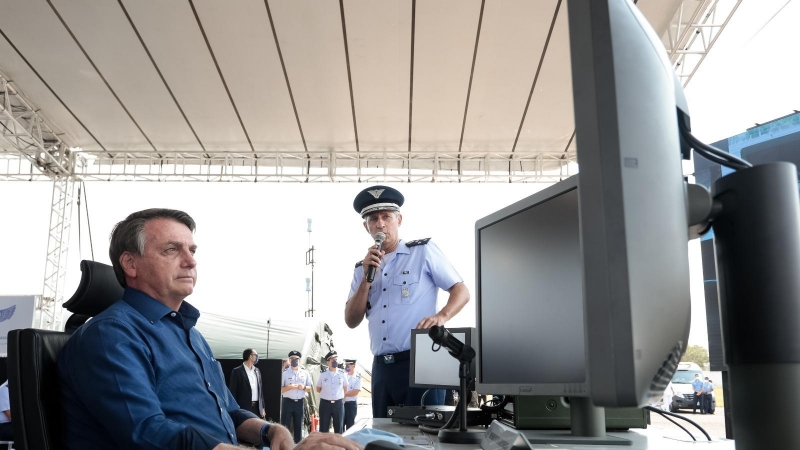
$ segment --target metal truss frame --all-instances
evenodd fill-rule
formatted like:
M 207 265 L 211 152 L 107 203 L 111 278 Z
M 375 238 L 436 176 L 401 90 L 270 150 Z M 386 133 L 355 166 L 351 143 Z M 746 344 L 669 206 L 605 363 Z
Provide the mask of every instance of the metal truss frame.
M 58 136 L 34 107 L 20 95 L 19 91 L 7 77 L 0 72 L 0 119 L 0 136 L 22 157 L 43 174 L 51 177 L 68 176 L 72 174 L 70 152 L 67 145 Z
M 742 0 L 684 0 L 674 15 L 662 40 L 667 50 L 670 60 L 682 86 L 686 86 L 694 75 L 696 71 L 739 6 Z
M 56 176 L 53 181 L 50 221 L 48 229 L 48 242 L 45 266 L 45 275 L 42 295 L 37 308 L 39 322 L 38 327 L 44 329 L 63 330 L 63 315 L 64 289 L 67 271 L 68 243 L 69 245 L 74 199 L 74 178 L 70 176 Z
M 550 152 L 528 153 L 494 152 L 278 152 L 215 153 L 199 152 L 96 152 L 82 151 L 75 167 L 75 178 L 87 181 L 135 181 L 266 182 L 472 182 L 555 182 L 577 173 L 577 158 L 574 152 Z
M 67 270 L 66 265 L 71 225 L 74 185 L 74 169 L 76 157 L 32 104 L 25 99 L 4 74 L 0 73 L 0 135 L 6 143 L 1 148 L 13 148 L 15 152 L 0 152 L 0 169 L 7 169 L 0 176 L 0 180 L 32 180 L 47 179 L 53 181 L 50 221 L 43 287 L 43 295 L 38 297 L 35 316 L 39 328 L 57 330 L 63 329 L 63 293 Z

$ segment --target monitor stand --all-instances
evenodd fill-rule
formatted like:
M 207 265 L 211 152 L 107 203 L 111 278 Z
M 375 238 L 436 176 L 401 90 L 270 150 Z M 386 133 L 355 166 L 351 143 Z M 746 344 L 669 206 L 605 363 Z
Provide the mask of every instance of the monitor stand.
M 592 445 L 614 445 L 629 446 L 633 444 L 630 440 L 608 435 L 606 433 L 604 408 L 594 406 L 589 397 L 569 397 L 570 409 L 571 430 L 517 430 L 529 444 L 569 444 Z

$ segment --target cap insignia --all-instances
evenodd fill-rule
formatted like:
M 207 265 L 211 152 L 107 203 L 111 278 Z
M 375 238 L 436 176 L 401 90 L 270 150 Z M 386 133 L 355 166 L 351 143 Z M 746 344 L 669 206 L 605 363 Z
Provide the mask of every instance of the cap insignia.
M 366 191 L 369 193 L 375 198 L 378 199 L 384 191 L 386 189 L 378 189 L 374 190 Z

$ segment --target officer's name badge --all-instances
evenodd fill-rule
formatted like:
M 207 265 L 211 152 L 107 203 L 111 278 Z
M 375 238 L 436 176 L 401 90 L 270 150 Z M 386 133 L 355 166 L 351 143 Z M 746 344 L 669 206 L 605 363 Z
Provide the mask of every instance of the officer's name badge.
M 402 287 L 401 292 L 402 297 L 404 298 L 408 298 L 409 296 L 409 288 L 407 287 Z

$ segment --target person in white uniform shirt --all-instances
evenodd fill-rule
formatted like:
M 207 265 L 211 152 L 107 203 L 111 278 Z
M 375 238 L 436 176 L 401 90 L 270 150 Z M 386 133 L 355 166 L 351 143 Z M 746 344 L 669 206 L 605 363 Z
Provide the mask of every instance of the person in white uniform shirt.
M 282 372 L 281 394 L 282 392 L 281 424 L 292 431 L 295 443 L 299 443 L 302 438 L 302 429 L 304 422 L 304 402 L 306 393 L 311 391 L 312 379 L 310 374 L 299 365 L 301 354 L 299 351 L 290 351 L 288 355 L 290 363 L 289 368 Z M 289 426 L 293 421 L 293 427 Z
M 361 375 L 356 373 L 356 359 L 345 359 L 345 372 L 347 380 L 347 390 L 345 394 L 344 409 L 345 414 L 344 419 L 344 430 L 351 428 L 354 424 L 357 413 L 357 401 L 358 395 L 361 389 Z
M 331 424 L 331 418 L 335 433 L 341 433 L 344 421 L 344 397 L 347 390 L 347 382 L 345 374 L 338 369 L 337 351 L 332 350 L 325 357 L 328 366 L 328 370 L 320 375 L 316 389 L 320 396 L 320 405 L 319 409 L 320 417 L 320 432 L 328 432 Z
M 7 441 L 13 441 L 13 428 L 11 422 L 10 402 L 8 386 L 8 380 L 0 386 L 0 412 L 0 436 L 0 440 Z

